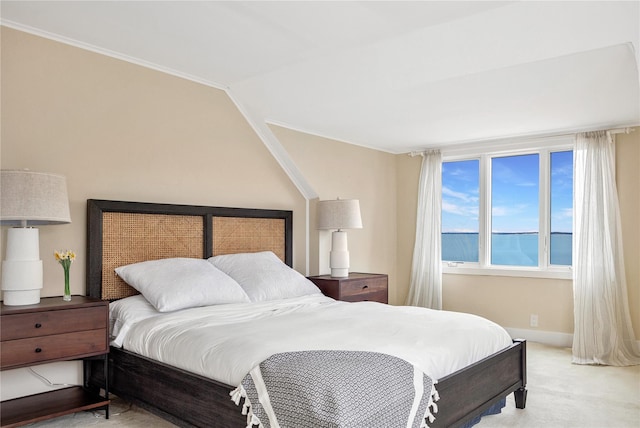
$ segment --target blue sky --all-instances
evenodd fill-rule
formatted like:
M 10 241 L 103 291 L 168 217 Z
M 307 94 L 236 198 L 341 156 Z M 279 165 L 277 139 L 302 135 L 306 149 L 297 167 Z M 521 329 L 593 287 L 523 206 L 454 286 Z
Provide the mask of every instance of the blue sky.
M 468 161 L 444 162 L 442 166 L 442 232 L 478 232 L 479 194 L 479 161 L 475 160 Z
M 539 158 L 537 154 L 492 159 L 492 232 L 538 232 Z M 479 190 L 479 160 L 443 163 L 442 232 L 478 232 Z M 552 232 L 572 232 L 572 204 L 573 170 L 572 151 L 551 153 L 551 224 Z

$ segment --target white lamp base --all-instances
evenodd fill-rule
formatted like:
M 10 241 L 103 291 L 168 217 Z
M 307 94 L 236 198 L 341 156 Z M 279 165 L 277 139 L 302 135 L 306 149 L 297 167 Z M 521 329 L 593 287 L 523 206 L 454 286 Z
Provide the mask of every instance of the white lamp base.
M 346 232 L 339 230 L 332 232 L 332 245 L 330 253 L 330 259 L 331 277 L 348 277 L 349 273 L 349 253 L 347 249 L 347 236 Z
M 3 290 L 3 301 L 4 305 L 11 306 L 27 305 L 38 304 L 40 301 L 40 289 L 36 289 L 32 290 L 18 290 L 14 291 L 10 290 Z
M 7 230 L 7 242 L 5 259 L 2 263 L 2 280 L 3 304 L 12 306 L 37 304 L 40 300 L 40 290 L 43 284 L 43 269 L 42 262 L 39 258 L 39 233 L 37 228 L 12 228 Z

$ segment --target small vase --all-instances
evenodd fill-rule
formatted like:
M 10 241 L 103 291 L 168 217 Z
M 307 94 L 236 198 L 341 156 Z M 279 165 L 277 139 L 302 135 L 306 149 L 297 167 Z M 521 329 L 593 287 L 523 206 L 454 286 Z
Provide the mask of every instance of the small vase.
M 71 301 L 70 283 L 69 278 L 69 269 L 64 269 L 64 274 L 65 284 L 63 300 L 66 301 Z

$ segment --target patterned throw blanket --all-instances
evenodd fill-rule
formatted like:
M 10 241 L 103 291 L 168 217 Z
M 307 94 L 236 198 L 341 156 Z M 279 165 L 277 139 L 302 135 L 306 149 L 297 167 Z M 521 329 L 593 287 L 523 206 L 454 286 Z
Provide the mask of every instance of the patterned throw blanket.
M 397 357 L 373 352 L 339 351 L 303 351 L 276 354 L 266 359 L 246 375 L 242 382 L 230 395 L 237 406 L 244 397 L 242 413 L 247 415 L 247 428 L 254 426 L 262 428 L 304 428 L 308 427 L 347 428 L 377 427 L 392 428 L 399 427 L 414 428 L 427 427 L 427 421 L 432 422 L 437 408 L 435 401 L 439 398 L 431 379 L 409 363 Z

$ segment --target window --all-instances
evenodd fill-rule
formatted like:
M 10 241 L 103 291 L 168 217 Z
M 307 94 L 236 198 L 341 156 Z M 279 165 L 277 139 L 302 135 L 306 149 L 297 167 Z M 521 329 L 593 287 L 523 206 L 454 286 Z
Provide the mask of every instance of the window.
M 566 144 L 534 149 L 452 156 L 443 155 L 442 180 L 442 256 L 444 272 L 569 277 L 572 262 L 573 170 L 573 152 L 570 145 Z
M 467 160 L 454 162 L 443 162 L 442 171 L 442 259 L 447 261 L 474 262 L 479 262 L 479 246 L 478 242 L 479 224 L 479 160 Z
M 520 266 L 538 266 L 539 202 L 539 154 L 528 154 L 515 156 L 491 157 L 491 265 Z
M 551 186 L 550 191 L 551 207 L 550 252 L 550 265 L 572 265 L 572 240 L 573 218 L 573 151 L 551 152 Z

